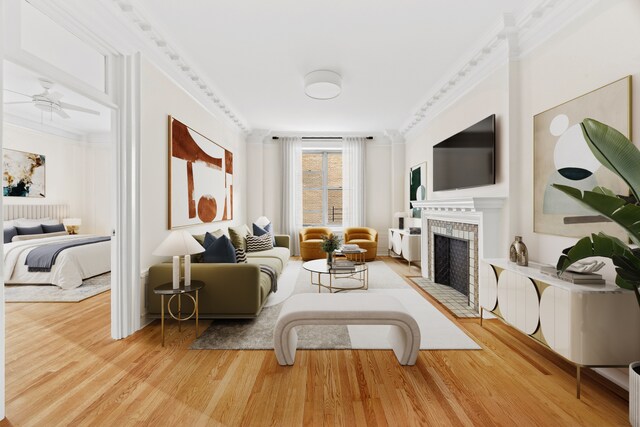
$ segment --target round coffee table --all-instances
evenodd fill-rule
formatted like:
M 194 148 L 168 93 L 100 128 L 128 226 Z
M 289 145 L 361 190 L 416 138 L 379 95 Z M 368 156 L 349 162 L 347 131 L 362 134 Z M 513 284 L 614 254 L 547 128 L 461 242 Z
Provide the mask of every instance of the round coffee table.
M 362 248 L 352 249 L 344 249 L 334 251 L 334 255 L 347 257 L 346 258 L 351 261 L 357 264 L 365 263 L 367 250 Z
M 319 259 L 306 262 L 303 264 L 303 268 L 311 273 L 311 284 L 317 286 L 319 294 L 322 288 L 328 289 L 330 293 L 352 290 L 363 289 L 368 290 L 368 267 L 366 263 L 359 263 L 354 265 L 352 270 L 339 270 L 330 268 L 325 259 Z M 352 279 L 358 281 L 360 285 L 352 286 L 348 286 L 341 282 L 339 287 L 334 282 L 340 279 Z M 329 283 L 326 284 L 327 275 Z M 313 281 L 316 276 L 318 281 Z M 322 282 L 325 277 L 325 283 Z
M 196 280 L 191 280 L 190 286 L 185 287 L 183 281 L 180 282 L 179 288 L 175 289 L 172 282 L 163 284 L 154 288 L 153 293 L 161 295 L 161 333 L 162 345 L 164 348 L 165 322 L 165 295 L 170 296 L 167 305 L 168 314 L 174 319 L 178 321 L 179 329 L 181 331 L 181 322 L 188 320 L 195 316 L 195 337 L 198 338 L 199 304 L 198 298 L 200 290 L 204 287 L 204 282 Z M 191 314 L 188 316 L 182 316 L 182 295 L 188 296 L 192 301 L 194 306 Z M 171 301 L 177 296 L 178 298 L 178 311 L 177 316 L 171 311 Z M 195 293 L 195 298 L 190 294 Z

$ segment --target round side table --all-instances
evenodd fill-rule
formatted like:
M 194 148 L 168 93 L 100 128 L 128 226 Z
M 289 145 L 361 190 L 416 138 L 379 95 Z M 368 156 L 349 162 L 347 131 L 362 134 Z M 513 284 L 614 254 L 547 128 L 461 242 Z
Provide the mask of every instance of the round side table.
M 180 281 L 180 287 L 176 289 L 173 288 L 173 282 L 163 284 L 154 288 L 154 293 L 161 295 L 161 323 L 162 345 L 164 348 L 164 339 L 165 335 L 164 331 L 165 315 L 165 295 L 170 295 L 167 305 L 167 311 L 172 318 L 178 321 L 179 329 L 181 331 L 181 322 L 190 319 L 195 316 L 195 337 L 198 338 L 199 303 L 198 305 L 199 290 L 204 287 L 204 282 L 196 280 L 191 280 L 190 286 L 185 287 L 184 282 Z M 181 298 L 183 294 L 192 299 L 194 306 L 192 313 L 184 318 L 182 315 L 182 307 Z M 177 296 L 178 298 L 178 311 L 177 316 L 171 311 L 171 301 Z

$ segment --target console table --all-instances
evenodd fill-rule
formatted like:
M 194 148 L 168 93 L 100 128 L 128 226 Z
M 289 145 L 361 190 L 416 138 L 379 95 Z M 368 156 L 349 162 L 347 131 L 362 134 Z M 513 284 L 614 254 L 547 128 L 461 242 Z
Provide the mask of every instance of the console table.
M 612 283 L 601 285 L 578 285 L 541 273 L 540 264 L 532 263 L 527 267 L 519 266 L 504 259 L 484 259 L 481 265 L 480 296 L 481 324 L 484 310 L 491 312 L 505 322 L 558 354 L 576 366 L 576 396 L 580 398 L 580 371 L 582 367 L 626 367 L 632 362 L 640 359 L 640 336 L 636 328 L 623 325 L 638 325 L 640 321 L 640 312 L 633 292 L 622 289 Z
M 389 256 L 392 253 L 403 258 L 408 261 L 409 267 L 413 261 L 414 262 L 421 260 L 421 234 L 410 234 L 408 230 L 400 229 L 388 229 L 389 236 L 388 243 Z

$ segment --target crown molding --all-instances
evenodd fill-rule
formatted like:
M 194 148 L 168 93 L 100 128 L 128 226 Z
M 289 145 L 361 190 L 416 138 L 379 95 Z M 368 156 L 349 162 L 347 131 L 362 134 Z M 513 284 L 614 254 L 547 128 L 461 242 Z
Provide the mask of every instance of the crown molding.
M 439 114 L 466 94 L 470 90 L 501 66 L 511 60 L 519 60 L 585 12 L 595 4 L 598 0 L 541 0 L 517 17 L 506 13 L 500 22 L 495 25 L 485 38 L 481 40 L 447 76 L 439 82 L 401 128 L 401 134 L 406 137 L 423 128 L 428 121 Z
M 3 117 L 5 122 L 11 125 L 40 133 L 50 134 L 77 142 L 81 142 L 85 141 L 85 135 L 69 128 L 65 129 L 62 125 L 53 126 L 13 114 L 5 112 Z
M 194 61 L 189 60 L 170 39 L 160 26 L 152 22 L 142 8 L 130 0 L 112 0 L 113 4 L 118 8 L 120 15 L 127 23 L 137 37 L 144 39 L 148 50 L 153 50 L 171 63 L 173 71 L 177 70 L 191 83 L 183 88 L 190 92 L 197 92 L 211 103 L 231 122 L 245 134 L 250 133 L 251 129 L 246 125 L 246 121 L 226 102 L 214 87 L 203 75 L 204 73 L 198 71 L 194 65 Z

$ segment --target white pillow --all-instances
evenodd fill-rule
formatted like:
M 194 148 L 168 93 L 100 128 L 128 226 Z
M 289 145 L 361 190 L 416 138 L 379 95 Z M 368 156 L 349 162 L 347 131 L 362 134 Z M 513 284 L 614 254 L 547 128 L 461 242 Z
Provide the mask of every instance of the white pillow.
M 45 225 L 56 225 L 61 223 L 61 222 L 55 219 L 41 219 L 37 220 L 40 221 L 40 224 Z
M 3 221 L 3 228 L 6 229 L 14 227 L 18 225 L 18 223 L 19 219 L 15 219 L 13 220 L 7 220 Z
M 54 224 L 48 224 L 47 221 L 51 221 L 52 220 L 48 217 L 44 218 L 36 219 L 29 219 L 21 218 L 17 220 L 16 221 L 16 226 L 23 227 L 32 227 L 40 225 L 44 223 L 48 225 L 53 225 L 57 224 L 57 220 Z

